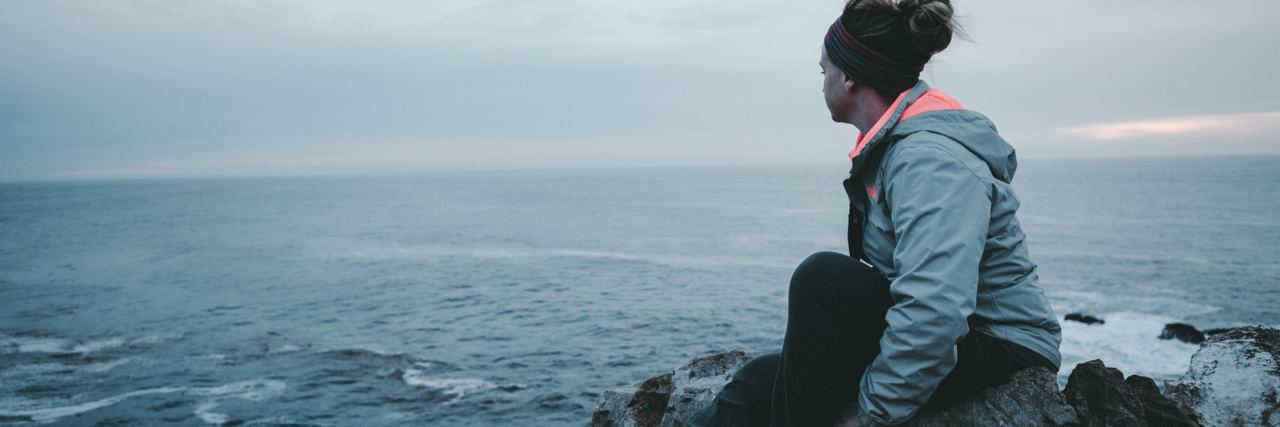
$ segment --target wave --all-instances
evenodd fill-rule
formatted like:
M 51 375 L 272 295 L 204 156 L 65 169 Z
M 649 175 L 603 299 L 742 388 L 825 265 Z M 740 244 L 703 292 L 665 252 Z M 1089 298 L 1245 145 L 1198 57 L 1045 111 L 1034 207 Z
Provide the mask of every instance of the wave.
M 16 336 L 0 336 L 0 352 L 9 353 L 41 353 L 64 354 L 89 353 L 121 347 L 125 345 L 126 341 L 120 338 L 113 338 L 91 341 L 82 343 L 67 339 L 50 337 L 34 337 Z
M 51 422 L 63 417 L 72 416 L 115 404 L 133 397 L 158 394 L 167 394 L 181 392 L 183 388 L 170 387 L 139 390 L 88 402 L 73 405 L 41 409 L 8 411 L 0 411 L 0 417 L 4 417 L 16 419 L 26 419 L 37 422 Z
M 1053 289 L 1046 292 L 1055 313 L 1063 314 L 1074 312 L 1129 312 L 1131 307 L 1153 313 L 1175 313 L 1181 317 L 1189 317 L 1202 316 L 1222 311 L 1222 307 L 1203 303 L 1192 298 L 1169 295 L 1163 296 L 1106 294 L 1094 292 L 1058 289 Z
M 319 245 L 318 251 L 329 257 L 386 260 L 427 260 L 445 258 L 459 258 L 507 260 L 568 258 L 573 259 L 600 260 L 650 264 L 658 266 L 701 269 L 728 266 L 740 266 L 754 268 L 770 268 L 791 269 L 799 262 L 779 262 L 768 259 L 744 259 L 726 256 L 691 256 L 685 254 L 607 251 L 570 248 L 515 246 L 481 246 L 422 244 L 391 244 L 376 242 L 357 241 Z M 822 247 L 829 246 L 829 242 L 824 240 Z M 344 249 L 335 253 L 334 247 Z
M 133 391 L 92 401 L 71 405 L 39 409 L 0 410 L 0 418 L 18 420 L 28 420 L 41 423 L 52 422 L 65 417 L 76 415 L 113 405 L 134 397 L 162 394 L 174 394 L 178 393 L 192 396 L 216 398 L 220 399 L 235 398 L 253 401 L 259 401 L 281 394 L 286 388 L 285 382 L 275 380 L 254 379 L 213 387 L 161 387 Z M 217 406 L 217 400 L 210 400 L 196 407 L 195 415 L 204 421 L 213 424 L 222 424 L 226 422 L 225 415 L 211 412 Z
M 362 348 L 340 348 L 342 349 L 327 350 L 317 353 L 321 357 L 352 366 L 389 367 L 400 367 L 409 366 L 422 361 L 411 355 L 404 353 L 394 353 Z
M 421 387 L 437 390 L 446 395 L 453 397 L 444 404 L 451 404 L 458 401 L 468 395 L 479 393 L 498 388 L 511 389 L 525 388 L 518 384 L 503 387 L 488 380 L 476 378 L 435 378 L 429 377 L 422 371 L 418 369 L 406 369 L 402 376 L 403 381 L 410 386 Z
M 133 339 L 115 337 L 85 341 L 51 336 L 27 335 L 21 335 L 13 336 L 0 333 L 0 354 L 27 353 L 66 354 L 85 354 L 113 350 L 119 348 L 133 346 L 151 345 L 170 340 L 180 339 L 182 335 L 172 334 L 155 334 Z
M 217 425 L 222 425 L 227 423 L 231 420 L 229 415 L 215 412 L 212 411 L 221 405 L 220 403 L 215 401 L 208 401 L 200 404 L 194 409 L 194 415 L 201 420 L 208 424 Z
M 124 358 L 106 362 L 98 363 L 93 363 L 85 365 L 81 368 L 84 371 L 94 373 L 105 373 L 127 363 L 133 362 L 135 359 L 131 357 Z
M 1073 321 L 1066 321 L 1060 317 L 1063 339 L 1061 347 L 1062 359 L 1060 382 L 1079 363 L 1100 358 L 1110 367 L 1118 368 L 1127 375 L 1136 374 L 1155 378 L 1159 384 L 1161 379 L 1174 379 L 1185 373 L 1189 365 L 1191 357 L 1200 346 L 1176 340 L 1165 340 L 1157 338 L 1166 324 L 1177 322 L 1175 318 L 1150 314 L 1130 312 L 1113 312 L 1109 313 L 1092 313 L 1103 318 L 1106 323 L 1089 325 Z
M 70 372 L 78 371 L 82 373 L 101 374 L 106 373 L 120 366 L 136 361 L 138 359 L 131 357 L 126 357 L 121 359 L 109 360 L 100 362 L 76 363 L 42 363 L 20 364 L 0 370 L 0 380 L 13 381 L 24 378 L 39 378 L 50 375 L 63 376 Z
M 361 258 L 388 259 L 416 259 L 450 257 L 481 258 L 488 259 L 511 259 L 561 257 L 607 259 L 638 262 L 663 263 L 668 259 L 635 253 L 585 250 L 568 248 L 466 247 L 462 245 L 433 245 L 429 244 L 411 245 L 367 244 L 350 252 L 340 255 Z

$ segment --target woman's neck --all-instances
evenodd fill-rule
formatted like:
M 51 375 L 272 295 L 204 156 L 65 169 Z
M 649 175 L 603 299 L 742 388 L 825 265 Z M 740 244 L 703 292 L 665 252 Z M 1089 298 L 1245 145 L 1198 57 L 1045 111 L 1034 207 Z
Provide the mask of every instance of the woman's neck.
M 873 90 L 866 90 L 856 95 L 857 106 L 854 110 L 849 122 L 854 125 L 862 132 L 868 132 L 879 120 L 889 108 L 891 101 L 887 101 L 883 99 Z

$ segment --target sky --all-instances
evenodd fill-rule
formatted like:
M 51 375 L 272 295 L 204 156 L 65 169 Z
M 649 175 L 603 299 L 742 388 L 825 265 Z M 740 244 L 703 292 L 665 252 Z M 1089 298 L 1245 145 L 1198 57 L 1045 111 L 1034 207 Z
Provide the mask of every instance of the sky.
M 0 181 L 137 177 L 308 174 L 484 169 L 786 163 L 845 163 L 858 129 L 831 121 L 822 99 L 818 60 L 824 31 L 840 12 L 843 1 L 677 0 L 610 2 L 583 0 L 446 0 L 388 1 L 273 0 L 0 0 Z M 1232 2 L 1172 1 L 953 1 L 968 36 L 933 58 L 922 78 L 990 118 L 1023 158 L 1280 154 L 1280 1 L 1260 0 Z

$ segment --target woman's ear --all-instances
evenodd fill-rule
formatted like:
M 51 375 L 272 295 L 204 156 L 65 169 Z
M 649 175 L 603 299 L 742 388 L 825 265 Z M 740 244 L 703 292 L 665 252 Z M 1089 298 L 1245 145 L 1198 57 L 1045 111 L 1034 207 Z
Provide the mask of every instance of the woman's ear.
M 853 87 L 855 83 L 854 81 L 846 76 L 843 83 L 846 92 L 851 93 L 853 92 Z

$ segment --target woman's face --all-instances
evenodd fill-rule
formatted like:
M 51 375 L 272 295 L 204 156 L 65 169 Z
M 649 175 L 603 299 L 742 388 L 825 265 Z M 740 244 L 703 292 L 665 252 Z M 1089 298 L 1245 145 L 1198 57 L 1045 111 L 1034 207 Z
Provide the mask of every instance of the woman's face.
M 825 48 L 823 48 L 819 64 L 822 70 L 824 77 L 823 89 L 824 99 L 833 121 L 844 122 L 853 108 L 852 96 L 844 72 L 832 63 L 828 57 Z

